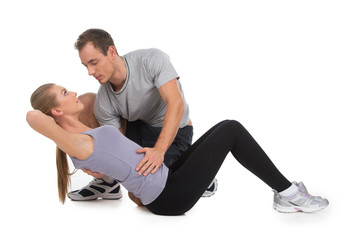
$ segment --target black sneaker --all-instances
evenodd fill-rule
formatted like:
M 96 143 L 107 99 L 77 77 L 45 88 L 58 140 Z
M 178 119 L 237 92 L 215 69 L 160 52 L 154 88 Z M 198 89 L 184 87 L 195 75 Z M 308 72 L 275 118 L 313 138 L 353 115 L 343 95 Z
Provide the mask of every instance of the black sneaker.
M 211 182 L 211 183 L 207 189 L 203 194 L 202 197 L 209 197 L 214 195 L 217 190 L 218 184 L 218 182 L 216 178 Z

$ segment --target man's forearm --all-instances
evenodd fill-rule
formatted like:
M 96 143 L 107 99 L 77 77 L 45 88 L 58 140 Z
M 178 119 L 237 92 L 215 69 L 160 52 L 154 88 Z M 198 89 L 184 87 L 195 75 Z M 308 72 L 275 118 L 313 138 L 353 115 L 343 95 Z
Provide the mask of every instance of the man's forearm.
M 175 137 L 177 133 L 183 116 L 184 110 L 184 106 L 183 101 L 176 101 L 178 102 L 170 103 L 167 105 L 167 109 L 164 117 L 162 130 L 154 147 L 164 152 L 165 153 L 168 149 L 174 140 Z
M 124 136 L 126 134 L 127 120 L 126 120 L 122 118 L 121 121 L 121 125 L 119 129 L 119 130 Z

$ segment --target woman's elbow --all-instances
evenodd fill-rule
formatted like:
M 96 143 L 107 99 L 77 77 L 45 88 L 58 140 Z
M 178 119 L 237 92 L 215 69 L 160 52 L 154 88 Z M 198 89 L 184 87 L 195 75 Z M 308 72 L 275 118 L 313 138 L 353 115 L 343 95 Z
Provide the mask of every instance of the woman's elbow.
M 26 116 L 26 120 L 31 127 L 36 121 L 37 115 L 38 117 L 38 112 L 35 110 L 30 110 L 32 111 L 28 111 Z
M 47 116 L 40 111 L 38 110 L 31 110 L 30 112 L 29 110 L 26 116 L 26 120 L 28 123 L 32 128 L 36 128 L 40 126 L 44 123 L 44 116 Z

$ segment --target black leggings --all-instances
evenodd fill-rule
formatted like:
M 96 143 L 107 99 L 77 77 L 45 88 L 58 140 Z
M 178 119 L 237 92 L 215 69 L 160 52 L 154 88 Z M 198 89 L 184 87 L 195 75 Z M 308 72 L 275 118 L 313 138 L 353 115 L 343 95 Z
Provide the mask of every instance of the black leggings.
M 192 208 L 199 199 L 215 177 L 228 153 L 231 152 L 238 162 L 262 180 L 273 189 L 279 192 L 284 190 L 291 186 L 291 183 L 282 175 L 269 158 L 249 133 L 239 122 L 231 120 L 226 120 L 217 124 L 206 133 L 198 140 L 171 166 L 166 185 L 162 192 L 155 201 L 146 206 L 149 210 L 155 214 L 162 215 L 179 215 L 183 214 Z

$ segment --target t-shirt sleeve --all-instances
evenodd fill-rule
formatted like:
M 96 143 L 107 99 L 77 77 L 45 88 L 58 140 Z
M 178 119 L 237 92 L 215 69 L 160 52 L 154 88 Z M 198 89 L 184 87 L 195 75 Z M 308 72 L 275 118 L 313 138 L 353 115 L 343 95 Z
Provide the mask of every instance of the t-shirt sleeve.
M 121 117 L 112 110 L 111 105 L 111 104 L 103 101 L 107 101 L 98 93 L 94 105 L 94 113 L 96 118 L 101 126 L 106 125 L 110 125 L 114 126 L 119 129 L 121 126 Z
M 158 49 L 150 49 L 150 54 L 147 60 L 144 64 L 154 84 L 157 88 L 159 88 L 166 83 L 176 78 L 179 79 L 179 77 L 170 60 L 169 56 L 165 53 Z

